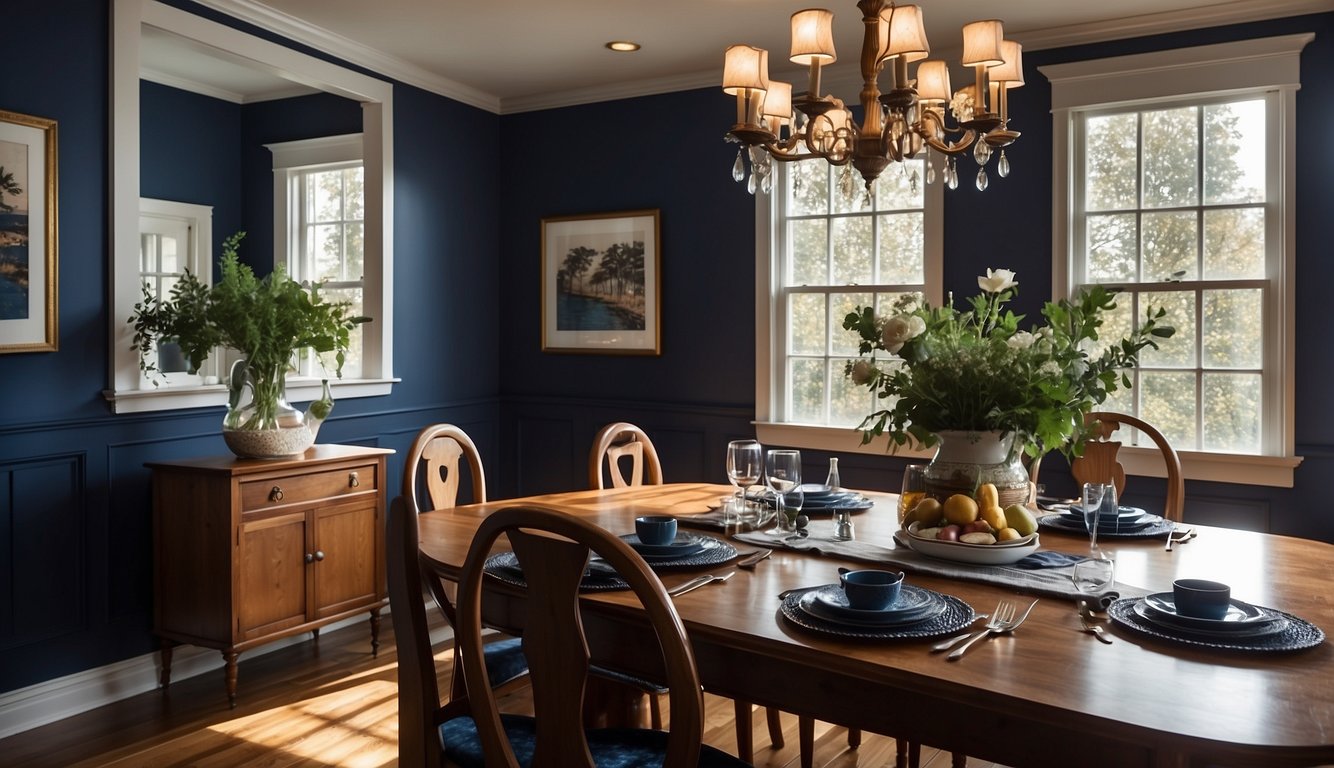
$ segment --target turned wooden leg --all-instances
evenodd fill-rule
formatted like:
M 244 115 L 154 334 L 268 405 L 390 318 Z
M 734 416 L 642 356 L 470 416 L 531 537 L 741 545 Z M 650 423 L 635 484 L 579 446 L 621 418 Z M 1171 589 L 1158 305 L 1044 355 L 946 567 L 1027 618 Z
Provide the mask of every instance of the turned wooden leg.
M 381 620 L 381 608 L 376 608 L 371 610 L 370 615 L 371 641 L 373 657 L 378 657 L 379 641 L 379 636 Z
M 239 654 L 232 651 L 224 651 L 223 655 L 225 663 L 225 685 L 230 707 L 235 708 L 236 702 L 237 680 L 237 662 Z
M 160 674 L 159 681 L 160 687 L 164 690 L 169 686 L 171 677 L 171 669 L 173 650 L 173 643 L 166 639 L 162 639 L 159 652 L 160 660 Z
M 737 756 L 743 762 L 749 764 L 753 763 L 753 740 L 752 707 L 751 703 L 736 699 L 734 703 L 734 712 L 737 742 Z
M 860 745 L 862 740 L 860 729 L 852 728 L 848 728 L 848 744 L 851 749 L 857 749 Z
M 320 635 L 320 628 L 317 627 L 312 630 L 312 639 L 317 645 Z
M 967 756 L 964 754 L 955 752 L 951 754 L 952 760 L 952 768 L 965 768 L 967 760 Z
M 801 768 L 813 768 L 814 734 L 814 718 L 806 716 L 799 716 L 799 739 L 800 761 Z
M 896 756 L 895 757 L 895 768 L 907 768 L 908 742 L 898 737 L 895 741 Z

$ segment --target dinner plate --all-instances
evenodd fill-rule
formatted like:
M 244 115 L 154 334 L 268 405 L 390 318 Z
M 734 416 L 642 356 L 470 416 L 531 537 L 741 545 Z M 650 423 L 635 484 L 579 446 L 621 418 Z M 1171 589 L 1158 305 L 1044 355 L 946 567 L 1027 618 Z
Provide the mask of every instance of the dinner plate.
M 1224 630 L 1249 625 L 1262 624 L 1272 620 L 1272 615 L 1253 605 L 1235 599 L 1231 600 L 1226 614 L 1220 619 L 1214 619 L 1190 616 L 1179 613 L 1175 605 L 1175 597 L 1173 592 L 1153 593 L 1145 597 L 1144 603 L 1149 611 L 1183 625 L 1211 629 Z
M 1136 539 L 1160 538 L 1175 529 L 1176 524 L 1155 515 L 1149 515 L 1143 525 L 1123 526 L 1118 529 L 1105 529 L 1099 526 L 1099 538 Z M 1087 528 L 1082 521 L 1071 520 L 1060 514 L 1047 514 L 1038 518 L 1039 530 L 1052 531 L 1084 537 L 1088 536 Z
M 1287 621 L 1279 616 L 1273 615 L 1265 616 L 1262 621 L 1252 623 L 1216 622 L 1216 626 L 1207 628 L 1197 624 L 1182 622 L 1188 618 L 1163 613 L 1150 606 L 1146 600 L 1135 604 L 1132 609 L 1141 618 L 1151 623 L 1161 630 L 1188 636 L 1213 639 L 1248 638 L 1261 637 L 1280 633 L 1286 629 Z
M 1107 609 L 1108 616 L 1118 625 L 1137 633 L 1175 643 L 1210 649 L 1252 652 L 1292 652 L 1320 646 L 1325 642 L 1325 633 L 1317 626 L 1296 616 L 1272 609 L 1266 609 L 1285 621 L 1277 623 L 1282 629 L 1274 633 L 1255 636 L 1215 633 L 1201 633 L 1183 629 L 1167 627 L 1160 623 L 1146 619 L 1134 608 L 1143 602 L 1141 598 L 1122 598 L 1113 602 Z
M 1131 532 L 1145 529 L 1162 518 L 1146 514 L 1133 519 L 1125 517 L 1109 520 L 1100 518 L 1097 525 L 1099 533 Z M 1081 515 L 1063 513 L 1058 516 L 1062 521 L 1087 531 L 1087 523 Z
M 906 539 L 910 548 L 924 555 L 944 560 L 983 565 L 1003 565 L 1015 563 L 1037 550 L 1040 544 L 1039 537 L 1036 533 L 1022 539 L 1016 544 L 1009 543 L 991 545 L 944 541 L 923 538 L 915 534 L 916 522 L 909 527 L 909 534 Z
M 1118 517 L 1123 521 L 1130 519 L 1137 519 L 1148 514 L 1146 510 L 1140 508 L 1125 506 L 1120 506 L 1118 509 Z M 1068 506 L 1062 514 L 1068 514 L 1083 519 L 1083 508 L 1082 504 L 1076 503 Z
M 933 618 L 945 609 L 945 603 L 938 599 L 937 593 L 911 585 L 902 585 L 900 598 L 888 608 L 881 610 L 856 609 L 850 606 L 840 585 L 831 584 L 802 596 L 799 607 L 807 613 L 824 620 L 866 626 L 889 626 L 910 624 Z
M 679 532 L 674 540 L 668 544 L 656 545 L 643 543 L 636 534 L 627 534 L 620 537 L 644 558 L 679 558 L 697 554 L 705 549 L 702 537 L 688 532 Z
M 935 593 L 935 598 L 943 607 L 941 611 L 930 618 L 905 624 L 876 626 L 855 624 L 844 621 L 831 621 L 803 610 L 800 604 L 807 594 L 799 591 L 783 599 L 779 609 L 784 618 L 797 627 L 830 637 L 870 640 L 888 640 L 934 638 L 952 634 L 970 626 L 977 617 L 972 607 L 962 600 L 951 595 Z

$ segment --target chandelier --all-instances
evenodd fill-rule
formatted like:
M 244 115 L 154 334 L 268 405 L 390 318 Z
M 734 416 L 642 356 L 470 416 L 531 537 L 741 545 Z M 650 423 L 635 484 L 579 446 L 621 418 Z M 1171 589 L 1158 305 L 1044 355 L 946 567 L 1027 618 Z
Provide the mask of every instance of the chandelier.
M 819 158 L 844 169 L 841 186 L 848 197 L 856 186 L 848 166 L 858 171 L 869 195 L 873 183 L 891 163 L 904 163 L 926 149 L 927 183 L 936 180 L 931 151 L 944 155 L 943 181 L 951 190 L 959 186 L 955 157 L 971 149 L 978 167 L 975 186 L 984 191 L 989 183 L 986 166 L 995 149 L 999 151 L 996 173 L 1008 177 L 1010 166 L 1003 150 L 1021 135 L 1009 129 L 1007 90 L 1024 85 L 1020 43 L 1004 40 L 1001 20 L 976 21 L 963 26 L 962 65 L 973 68 L 975 82 L 956 91 L 951 90 L 948 63 L 927 58 L 929 50 L 920 9 L 914 5 L 895 5 L 889 0 L 858 0 L 865 28 L 860 64 L 864 84 L 860 93 L 861 124 L 841 99 L 821 94 L 821 68 L 836 61 L 832 32 L 833 13 L 823 9 L 801 10 L 791 16 L 791 62 L 809 67 L 808 91 L 794 95 L 792 84 L 768 79 L 768 51 L 744 44 L 727 48 L 722 89 L 737 98 L 737 120 L 726 137 L 745 146 L 751 165 L 748 190 L 769 192 L 772 185 L 772 161 L 788 162 Z M 732 170 L 737 182 L 747 179 L 741 149 Z M 885 68 L 891 73 L 887 92 L 880 92 L 878 78 Z M 915 168 L 908 180 L 915 191 L 919 180 Z M 908 64 L 916 63 L 915 77 L 909 78 Z

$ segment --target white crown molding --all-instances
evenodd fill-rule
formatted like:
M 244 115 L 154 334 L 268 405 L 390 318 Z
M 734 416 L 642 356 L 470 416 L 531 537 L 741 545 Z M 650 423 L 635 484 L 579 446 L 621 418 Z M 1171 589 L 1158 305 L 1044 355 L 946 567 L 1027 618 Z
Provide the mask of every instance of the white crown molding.
M 201 5 L 255 25 L 382 75 L 493 113 L 500 113 L 500 99 L 470 86 L 437 75 L 397 57 L 354 41 L 251 0 L 193 0 Z
M 721 70 L 717 70 L 596 86 L 527 96 L 502 99 L 500 114 L 511 114 L 551 109 L 569 106 L 691 90 L 715 85 L 721 89 Z
M 243 105 L 303 96 L 319 93 L 318 90 L 294 83 L 291 88 L 276 89 L 257 94 L 246 95 L 222 88 L 147 67 L 141 67 L 140 72 L 141 79 L 178 89 L 231 103 Z
M 1226 3 L 1082 24 L 1027 31 L 1017 31 L 1013 33 L 1015 39 L 1023 43 L 1026 50 L 1039 50 L 1101 42 L 1271 19 L 1329 12 L 1331 8 L 1329 0 L 1266 0 L 1262 3 L 1251 0 L 1235 0 Z

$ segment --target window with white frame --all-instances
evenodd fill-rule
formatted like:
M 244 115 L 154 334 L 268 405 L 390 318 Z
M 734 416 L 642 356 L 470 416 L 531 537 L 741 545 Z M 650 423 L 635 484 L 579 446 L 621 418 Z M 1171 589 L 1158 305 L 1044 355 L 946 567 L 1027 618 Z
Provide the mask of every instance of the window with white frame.
M 172 201 L 141 198 L 139 225 L 140 254 L 138 271 L 143 293 L 158 299 L 166 299 L 187 270 L 208 286 L 212 280 L 212 207 Z M 165 340 L 144 361 L 157 371 L 146 376 L 141 385 L 146 388 L 156 385 L 183 386 L 217 383 L 218 362 L 213 355 L 195 368 L 193 362 L 185 359 L 176 343 Z
M 331 300 L 350 301 L 355 315 L 364 314 L 364 227 L 365 193 L 361 134 L 357 134 L 265 145 L 273 154 L 275 215 L 275 262 L 283 264 L 293 278 L 304 283 L 321 283 L 321 294 Z M 344 378 L 362 378 L 363 326 L 356 326 L 343 365 Z M 337 367 L 334 359 L 318 360 L 312 352 L 298 362 L 298 375 L 325 378 Z
M 1117 310 L 1104 327 L 1108 338 L 1123 336 L 1152 307 L 1163 307 L 1177 334 L 1141 355 L 1139 369 L 1126 372 L 1135 386 L 1115 392 L 1102 409 L 1134 414 L 1157 427 L 1186 459 L 1187 477 L 1290 486 L 1294 463 L 1292 428 L 1292 127 L 1297 57 L 1303 42 L 1296 36 L 1041 68 L 1052 80 L 1056 135 L 1069 141 L 1057 141 L 1057 200 L 1068 200 L 1063 225 L 1057 225 L 1056 267 L 1071 292 L 1094 282 L 1121 290 Z M 1258 57 L 1272 61 L 1258 66 L 1241 80 L 1234 75 L 1234 62 Z M 1273 460 L 1237 465 L 1238 457 Z
M 899 296 L 912 293 L 938 303 L 941 289 L 938 223 L 941 184 L 924 185 L 925 163 L 921 157 L 901 165 L 891 165 L 867 193 L 860 178 L 844 179 L 849 167 L 834 167 L 821 160 L 779 164 L 772 200 L 767 200 L 768 242 L 760 241 L 761 274 L 769 274 L 767 302 L 762 296 L 757 325 L 761 348 L 757 389 L 761 439 L 767 442 L 853 451 L 859 442 L 852 430 L 874 407 L 872 392 L 854 384 L 843 373 L 848 362 L 858 357 L 858 336 L 842 327 L 843 318 L 860 305 L 886 309 Z

